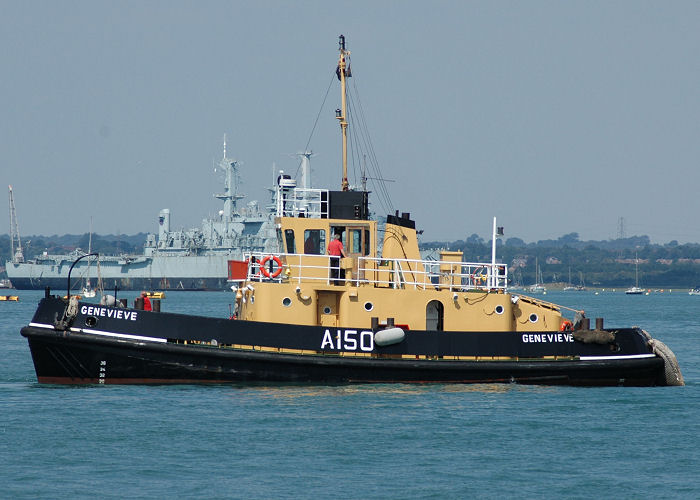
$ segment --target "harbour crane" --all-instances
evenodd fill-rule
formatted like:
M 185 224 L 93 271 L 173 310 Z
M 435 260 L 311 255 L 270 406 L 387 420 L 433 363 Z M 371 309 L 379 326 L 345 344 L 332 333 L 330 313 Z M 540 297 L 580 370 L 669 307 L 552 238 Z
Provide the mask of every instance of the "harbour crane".
M 10 225 L 11 254 L 13 263 L 20 263 L 24 262 L 24 257 L 23 255 L 19 229 L 17 219 L 12 186 L 9 184 L 9 203 Z M 16 241 L 16 247 L 15 244 L 15 239 Z

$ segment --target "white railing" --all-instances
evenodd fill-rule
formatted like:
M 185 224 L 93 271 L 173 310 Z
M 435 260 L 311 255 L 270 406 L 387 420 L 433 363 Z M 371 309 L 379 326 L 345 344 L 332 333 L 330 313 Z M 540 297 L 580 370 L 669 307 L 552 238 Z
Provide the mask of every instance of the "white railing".
M 277 205 L 276 209 L 278 217 L 296 217 L 303 216 L 309 218 L 328 218 L 328 190 L 320 189 L 290 188 L 278 188 L 277 197 Z
M 348 283 L 358 286 L 371 286 L 388 288 L 447 289 L 453 291 L 506 289 L 508 276 L 506 264 L 478 263 L 404 259 L 391 259 L 364 257 L 342 259 L 340 268 L 342 272 L 339 278 L 331 276 L 331 257 L 326 255 L 294 254 L 273 254 L 254 253 L 245 255 L 249 263 L 247 279 L 251 281 L 272 280 L 276 281 L 331 283 Z M 264 261 L 264 271 L 260 266 Z M 282 263 L 281 269 L 277 261 Z

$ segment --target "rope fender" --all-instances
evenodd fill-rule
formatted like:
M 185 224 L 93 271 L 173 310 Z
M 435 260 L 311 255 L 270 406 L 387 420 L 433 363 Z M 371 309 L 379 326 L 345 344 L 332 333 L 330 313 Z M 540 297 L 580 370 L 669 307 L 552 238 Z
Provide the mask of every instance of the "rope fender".
M 683 377 L 676 357 L 672 350 L 662 342 L 656 339 L 651 338 L 648 342 L 653 351 L 653 353 L 660 357 L 664 360 L 664 368 L 665 382 L 667 386 L 683 386 L 685 385 Z M 648 336 L 648 333 L 644 332 L 647 336 Z

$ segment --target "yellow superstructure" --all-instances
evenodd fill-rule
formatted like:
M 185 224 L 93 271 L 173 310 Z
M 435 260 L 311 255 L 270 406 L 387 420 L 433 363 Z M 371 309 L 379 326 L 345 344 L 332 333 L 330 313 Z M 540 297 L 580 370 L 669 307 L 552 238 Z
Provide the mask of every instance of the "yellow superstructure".
M 440 261 L 425 261 L 420 258 L 415 228 L 387 223 L 385 231 L 381 257 L 377 255 L 377 222 L 370 220 L 342 220 L 283 217 L 277 219 L 283 246 L 288 252 L 276 255 L 282 266 L 281 270 L 272 256 L 252 255 L 248 279 L 237 293 L 238 318 L 247 320 L 317 326 L 370 328 L 374 317 L 379 325 L 393 324 L 413 330 L 474 331 L 558 331 L 564 323 L 560 308 L 553 304 L 529 297 L 512 295 L 505 288 L 505 266 L 461 263 L 461 252 L 442 252 Z M 340 260 L 340 278 L 336 284 L 331 276 L 330 260 L 326 253 L 327 243 L 335 233 L 341 235 L 347 257 Z M 487 288 L 487 273 L 496 273 L 496 286 Z M 318 238 L 309 244 L 309 238 Z
M 382 325 L 395 325 L 408 330 L 550 332 L 571 324 L 564 321 L 559 306 L 532 298 L 515 296 L 507 292 L 507 266 L 495 263 L 495 250 L 491 264 L 464 263 L 462 252 L 442 251 L 438 262 L 421 259 L 415 226 L 408 213 L 389 217 L 380 237 L 377 221 L 369 220 L 367 192 L 350 190 L 347 177 L 347 116 L 346 79 L 351 76 L 348 51 L 341 34 L 337 72 L 341 85 L 341 108 L 336 111 L 342 134 L 342 174 L 341 191 L 299 189 L 289 175 L 279 175 L 277 190 L 277 225 L 280 254 L 250 254 L 247 279 L 236 292 L 236 317 L 246 320 L 301 325 L 353 328 L 376 328 Z M 328 244 L 336 234 L 341 236 L 346 258 L 336 259 L 327 255 Z

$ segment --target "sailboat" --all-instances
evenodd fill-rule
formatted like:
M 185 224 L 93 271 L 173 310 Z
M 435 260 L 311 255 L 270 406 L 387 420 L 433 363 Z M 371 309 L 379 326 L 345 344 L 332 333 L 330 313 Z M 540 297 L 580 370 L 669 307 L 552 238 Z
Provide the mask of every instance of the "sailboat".
M 579 285 L 573 285 L 571 278 L 571 270 L 569 267 L 569 278 L 567 286 L 562 289 L 565 291 L 586 291 L 585 283 L 583 277 L 583 273 L 579 271 Z
M 91 259 L 92 258 L 88 257 L 88 262 L 86 274 L 86 279 L 85 284 L 81 291 L 81 295 L 86 298 L 94 298 L 96 295 L 96 291 L 91 287 L 90 278 L 90 267 Z M 92 253 L 91 245 L 92 229 L 92 217 L 91 220 L 89 238 L 89 243 L 88 254 Z
M 81 294 L 84 298 L 93 298 L 96 296 L 96 292 L 91 286 L 91 284 L 89 278 L 88 278 L 85 285 L 82 289 Z
M 516 269 L 516 270 L 513 274 L 513 284 L 508 287 L 509 290 L 522 290 L 524 289 L 522 279 L 522 273 L 520 269 Z
M 575 291 L 577 288 L 572 284 L 571 277 L 571 269 L 569 266 L 568 273 L 569 276 L 567 286 L 566 285 L 563 289 L 563 291 Z
M 577 291 L 585 291 L 586 289 L 585 281 L 584 279 L 583 274 L 580 270 L 579 272 L 579 285 L 576 286 Z
M 546 287 L 542 284 L 543 282 L 541 271 L 538 264 L 538 260 L 536 257 L 536 283 L 530 286 L 528 290 L 532 293 L 546 293 Z
M 644 294 L 645 290 L 638 286 L 638 258 L 635 252 L 635 286 L 630 288 L 625 291 L 626 294 L 631 295 L 639 295 Z

